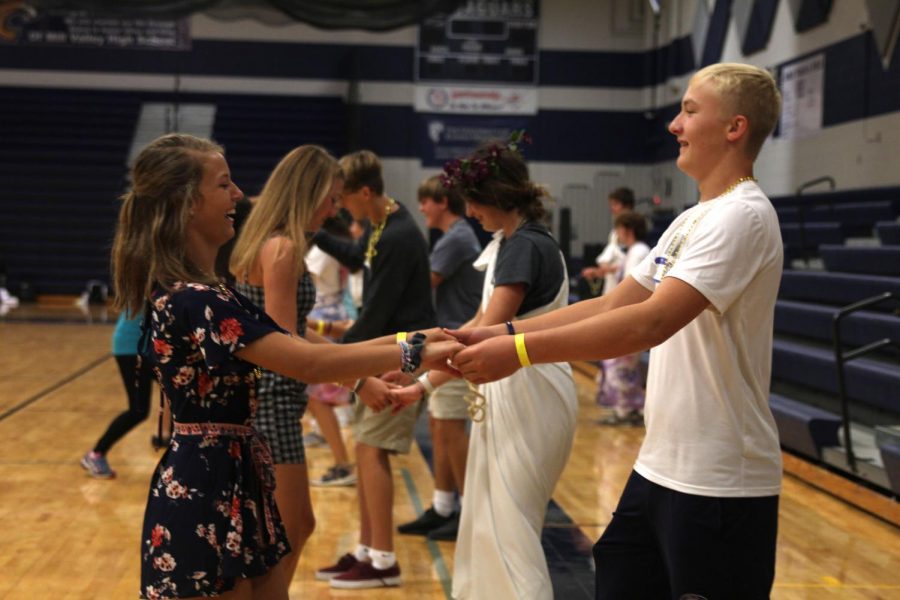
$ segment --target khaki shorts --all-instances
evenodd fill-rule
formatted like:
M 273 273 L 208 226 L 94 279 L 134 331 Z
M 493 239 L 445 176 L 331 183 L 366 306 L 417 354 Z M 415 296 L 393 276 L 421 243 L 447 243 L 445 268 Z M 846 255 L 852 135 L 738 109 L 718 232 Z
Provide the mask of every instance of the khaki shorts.
M 468 418 L 468 405 L 464 397 L 470 391 L 467 382 L 462 379 L 452 379 L 437 388 L 428 398 L 428 407 L 430 415 L 435 419 L 448 420 L 464 420 Z
M 355 420 L 354 431 L 356 442 L 389 451 L 404 454 L 409 452 L 413 438 L 415 425 L 424 403 L 421 401 L 409 406 L 396 415 L 392 414 L 391 406 L 376 414 L 357 397 L 355 404 Z

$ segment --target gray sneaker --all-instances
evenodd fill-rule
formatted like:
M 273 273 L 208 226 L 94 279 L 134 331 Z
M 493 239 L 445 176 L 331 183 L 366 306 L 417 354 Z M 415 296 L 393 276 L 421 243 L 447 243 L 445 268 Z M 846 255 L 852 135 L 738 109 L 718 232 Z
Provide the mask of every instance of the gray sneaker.
M 322 446 L 326 444 L 325 438 L 319 433 L 314 431 L 303 435 L 303 443 L 304 447 L 309 448 Z
M 114 478 L 117 474 L 110 467 L 104 455 L 89 450 L 82 458 L 80 462 L 82 466 L 92 477 L 106 479 Z
M 598 424 L 602 425 L 617 426 L 644 426 L 644 421 L 643 412 L 635 409 L 630 411 L 626 415 L 621 415 L 614 412 L 605 417 L 598 420 Z
M 352 486 L 356 484 L 357 480 L 357 476 L 353 470 L 352 466 L 335 465 L 327 470 L 325 474 L 320 478 L 311 480 L 310 485 L 318 487 L 327 487 Z

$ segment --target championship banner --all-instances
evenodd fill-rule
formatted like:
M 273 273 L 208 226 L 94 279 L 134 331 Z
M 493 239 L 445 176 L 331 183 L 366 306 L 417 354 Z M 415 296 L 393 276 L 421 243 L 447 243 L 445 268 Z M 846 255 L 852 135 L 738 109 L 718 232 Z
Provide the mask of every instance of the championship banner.
M 783 66 L 780 73 L 780 85 L 782 96 L 782 109 L 780 122 L 779 135 L 782 139 L 801 139 L 817 134 L 822 128 L 824 86 L 825 54 L 819 53 L 806 59 Z

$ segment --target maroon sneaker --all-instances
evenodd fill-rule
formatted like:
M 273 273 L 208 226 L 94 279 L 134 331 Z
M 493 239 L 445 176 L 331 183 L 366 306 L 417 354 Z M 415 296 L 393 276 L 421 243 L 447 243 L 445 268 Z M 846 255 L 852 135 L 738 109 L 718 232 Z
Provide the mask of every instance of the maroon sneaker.
M 360 562 L 352 553 L 347 553 L 339 558 L 336 564 L 317 570 L 315 574 L 316 580 L 323 581 L 328 581 L 351 570 L 356 564 Z
M 396 563 L 388 569 L 377 569 L 371 563 L 357 561 L 355 565 L 348 571 L 331 579 L 330 584 L 331 588 L 346 589 L 359 589 L 397 586 L 401 585 L 401 580 L 399 564 Z

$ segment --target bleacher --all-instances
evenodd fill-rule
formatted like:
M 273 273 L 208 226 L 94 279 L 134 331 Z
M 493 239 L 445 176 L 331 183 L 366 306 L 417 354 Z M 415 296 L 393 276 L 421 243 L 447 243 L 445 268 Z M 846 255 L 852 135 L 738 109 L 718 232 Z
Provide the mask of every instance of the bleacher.
M 4 133 L 4 144 L 0 151 L 0 185 L 6 198 L 0 205 L 0 253 L 6 262 L 10 287 L 15 291 L 22 282 L 28 282 L 36 294 L 73 294 L 84 290 L 88 279 L 108 281 L 109 250 L 118 208 L 117 198 L 124 189 L 127 157 L 140 105 L 140 98 L 133 93 L 4 88 L 0 98 L 0 128 Z
M 783 447 L 900 495 L 900 430 L 896 427 L 900 420 L 900 301 L 887 299 L 846 316 L 840 326 L 841 351 L 844 362 L 844 393 L 851 425 L 855 463 L 852 467 L 846 451 L 842 401 L 834 336 L 834 322 L 840 308 L 880 294 L 891 293 L 900 300 L 900 235 L 900 188 L 879 188 L 772 198 L 780 217 L 786 252 L 786 263 L 775 314 L 775 338 L 773 352 L 773 392 L 770 401 L 779 429 Z M 873 343 L 877 347 L 854 358 L 853 350 Z
M 234 179 L 246 194 L 257 195 L 273 167 L 286 152 L 302 143 L 320 144 L 339 156 L 346 145 L 346 107 L 341 97 L 306 97 L 182 94 L 3 87 L 0 96 L 0 128 L 4 133 L 4 145 L 0 152 L 0 184 L 7 199 L 0 204 L 0 254 L 7 268 L 8 286 L 14 294 L 23 294 L 22 285 L 28 283 L 28 295 L 76 295 L 84 291 L 89 281 L 109 282 L 109 256 L 119 205 L 118 198 L 127 186 L 127 160 L 143 102 L 213 103 L 217 106 L 213 137 L 225 146 Z
M 338 157 L 345 153 L 347 140 L 346 117 L 346 106 L 340 97 L 319 97 L 237 96 L 216 96 L 216 118 L 212 137 L 225 147 L 233 179 L 246 195 L 254 196 L 260 192 L 267 178 L 280 159 L 290 150 L 301 144 L 315 144 L 323 146 Z
M 847 465 L 842 405 L 834 340 L 834 319 L 841 308 L 887 292 L 900 299 L 900 188 L 879 188 L 772 198 L 780 219 L 785 252 L 785 268 L 775 308 L 771 405 L 784 449 L 900 496 L 900 301 L 886 300 L 844 317 L 840 327 L 843 357 L 855 349 L 883 340 L 890 340 L 873 352 L 845 361 L 844 383 L 855 453 L 855 469 Z M 675 216 L 665 213 L 653 220 L 654 242 Z M 601 248 L 586 244 L 593 255 Z

